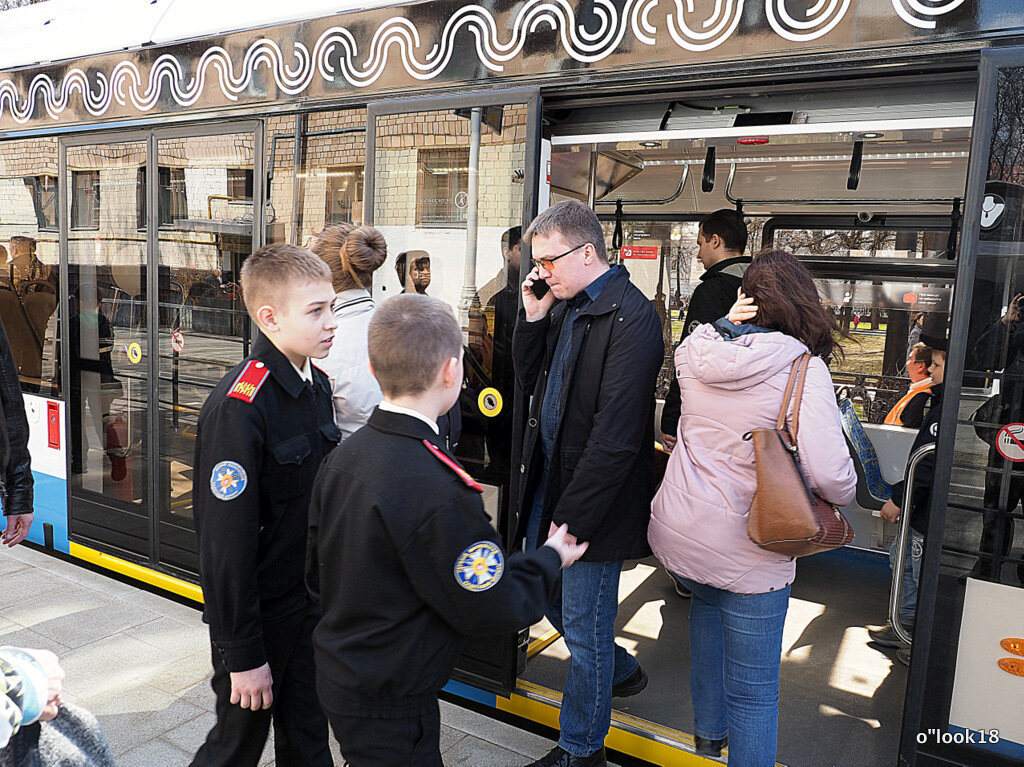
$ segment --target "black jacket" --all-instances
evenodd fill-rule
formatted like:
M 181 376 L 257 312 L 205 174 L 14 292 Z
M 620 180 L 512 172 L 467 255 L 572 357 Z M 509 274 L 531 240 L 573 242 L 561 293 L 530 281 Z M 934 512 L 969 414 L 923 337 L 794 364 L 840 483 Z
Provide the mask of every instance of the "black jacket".
M 226 375 L 208 397 L 199 415 L 195 452 L 194 509 L 199 551 L 200 578 L 205 600 L 204 619 L 209 623 L 211 639 L 223 657 L 229 672 L 255 669 L 266 662 L 261 621 L 285 617 L 311 607 L 304 584 L 304 567 L 309 500 L 313 482 L 323 458 L 340 440 L 340 431 L 334 423 L 331 383 L 325 374 L 313 366 L 313 386 L 305 382 L 284 355 L 263 335 L 254 342 L 251 355 Z
M 926 534 L 935 464 L 935 456 L 934 452 L 921 459 L 917 467 L 914 480 L 914 504 L 911 513 L 911 527 L 922 535 Z M 932 387 L 931 404 L 912 446 L 910 455 L 926 444 L 934 444 L 938 438 L 943 386 L 939 384 Z M 902 509 L 906 490 L 904 481 L 893 485 L 892 501 Z
M 650 301 L 632 284 L 624 267 L 611 277 L 596 300 L 582 312 L 573 329 L 572 354 L 562 388 L 562 401 L 545 492 L 540 538 L 546 538 L 550 522 L 568 523 L 570 533 L 589 544 L 584 561 L 614 561 L 648 556 L 647 530 L 654 487 L 654 388 L 665 355 L 660 321 Z M 543 320 L 530 323 L 521 311 L 512 342 L 516 376 L 524 390 L 533 393 L 520 467 L 519 522 L 514 541 L 518 545 L 525 536 L 526 521 L 544 465 L 539 422 L 546 383 L 568 302 L 559 302 Z
M 0 321 L 0 470 L 0 501 L 5 515 L 33 513 L 33 483 L 28 446 L 29 430 L 17 367 L 5 329 Z
M 737 291 L 741 285 L 743 276 L 752 259 L 748 257 L 737 257 L 717 262 L 701 276 L 701 282 L 694 291 L 686 315 L 679 343 L 702 324 L 711 324 L 727 314 L 737 298 Z M 681 410 L 681 396 L 678 381 L 673 374 L 662 411 L 661 424 L 661 433 L 676 436 Z
M 541 619 L 557 585 L 561 559 L 552 548 L 506 557 L 484 511 L 480 487 L 456 463 L 427 424 L 410 415 L 376 409 L 367 424 L 328 456 L 316 480 L 311 501 L 307 581 L 314 598 L 320 602 L 322 617 L 313 634 L 319 696 L 327 711 L 346 716 L 396 718 L 418 716 L 436 705 L 437 694 L 449 678 L 467 635 L 492 635 L 525 627 Z

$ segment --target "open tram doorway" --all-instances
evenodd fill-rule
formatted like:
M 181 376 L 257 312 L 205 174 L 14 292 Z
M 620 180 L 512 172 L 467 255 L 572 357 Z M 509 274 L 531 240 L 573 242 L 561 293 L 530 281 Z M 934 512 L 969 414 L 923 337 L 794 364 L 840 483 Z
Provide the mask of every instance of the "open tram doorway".
M 667 362 L 659 381 L 659 409 L 671 375 L 671 354 L 682 330 L 682 314 L 704 270 L 696 256 L 698 223 L 703 215 L 721 208 L 741 209 L 749 226 L 749 254 L 774 246 L 798 254 L 814 275 L 823 299 L 852 336 L 844 363 L 832 366 L 834 386 L 850 429 L 868 438 L 873 456 L 850 446 L 859 478 L 857 498 L 844 510 L 858 533 L 853 547 L 799 560 L 783 640 L 778 761 L 787 765 L 876 765 L 896 762 L 908 674 L 894 651 L 871 643 L 866 628 L 887 622 L 891 581 L 887 552 L 898 528 L 880 519 L 879 488 L 902 479 L 916 430 L 882 423 L 909 385 L 905 359 L 922 316 L 944 325 L 950 313 L 957 266 L 957 246 L 971 140 L 975 78 L 964 80 L 897 93 L 875 87 L 841 93 L 742 98 L 735 95 L 669 102 L 549 108 L 541 207 L 570 197 L 590 203 L 603 221 L 608 249 L 655 304 L 663 320 Z M 689 605 L 655 559 L 628 564 L 620 586 L 617 636 L 639 659 L 650 675 L 650 686 L 637 697 L 614 700 L 613 724 L 692 751 L 693 714 L 689 693 Z M 520 685 L 536 698 L 554 700 L 563 683 L 569 653 L 547 623 L 533 627 L 528 663 Z

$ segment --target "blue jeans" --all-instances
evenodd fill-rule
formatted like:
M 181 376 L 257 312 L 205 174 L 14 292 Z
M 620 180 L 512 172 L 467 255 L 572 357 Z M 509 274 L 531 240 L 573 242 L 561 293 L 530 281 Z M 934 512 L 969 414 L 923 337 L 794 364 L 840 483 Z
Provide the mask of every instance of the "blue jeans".
M 547 611 L 548 619 L 565 640 L 571 655 L 559 718 L 560 734 L 558 745 L 571 755 L 586 756 L 602 748 L 610 726 L 612 686 L 626 679 L 639 667 L 638 661 L 621 646 L 614 642 L 619 579 L 623 562 L 578 562 L 562 571 L 562 596 Z M 527 525 L 526 550 L 536 549 L 541 513 L 538 491 Z
M 923 549 L 924 535 L 911 528 L 905 562 L 900 607 L 900 619 L 905 629 L 911 631 L 915 625 L 917 595 Z M 890 564 L 894 569 L 897 542 L 894 540 L 890 550 Z
M 789 586 L 762 594 L 737 594 L 679 577 L 680 582 L 693 592 L 690 608 L 691 690 L 695 721 L 694 735 L 713 740 L 728 737 L 729 764 L 741 767 L 774 767 L 777 745 L 779 681 L 782 637 L 790 590 Z

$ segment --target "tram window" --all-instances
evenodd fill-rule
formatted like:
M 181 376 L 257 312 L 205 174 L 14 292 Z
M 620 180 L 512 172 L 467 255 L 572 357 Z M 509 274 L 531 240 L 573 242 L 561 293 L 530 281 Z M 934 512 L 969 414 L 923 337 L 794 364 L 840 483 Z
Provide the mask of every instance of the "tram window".
M 233 168 L 227 170 L 227 195 L 237 200 L 253 200 L 254 176 L 253 169 Z
M 0 151 L 4 160 L 5 175 L 0 176 L 0 197 L 4 211 L 0 229 L 0 313 L 16 362 L 23 392 L 59 397 L 60 387 L 58 328 L 59 264 L 56 209 L 57 140 L 44 138 L 4 142 Z
M 101 192 L 99 171 L 71 171 L 71 209 L 70 226 L 74 229 L 99 229 L 100 217 L 100 196 Z
M 423 226 L 465 226 L 466 220 L 469 168 L 469 149 L 420 149 L 418 155 L 417 224 Z
M 947 232 L 933 231 L 904 231 L 877 229 L 865 229 L 783 228 L 774 228 L 774 247 L 781 248 L 799 256 L 826 256 L 840 258 L 851 258 L 867 257 L 881 259 L 946 259 L 949 238 Z

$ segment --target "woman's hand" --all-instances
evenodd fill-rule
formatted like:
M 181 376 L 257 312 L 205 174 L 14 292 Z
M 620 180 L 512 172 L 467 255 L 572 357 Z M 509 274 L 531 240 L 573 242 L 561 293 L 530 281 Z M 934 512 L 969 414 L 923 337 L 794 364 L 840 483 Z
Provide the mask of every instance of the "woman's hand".
M 752 320 L 757 316 L 758 308 L 754 303 L 754 299 L 745 295 L 740 288 L 737 293 L 737 300 L 730 309 L 726 318 L 735 325 L 739 325 Z

